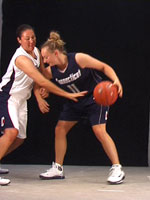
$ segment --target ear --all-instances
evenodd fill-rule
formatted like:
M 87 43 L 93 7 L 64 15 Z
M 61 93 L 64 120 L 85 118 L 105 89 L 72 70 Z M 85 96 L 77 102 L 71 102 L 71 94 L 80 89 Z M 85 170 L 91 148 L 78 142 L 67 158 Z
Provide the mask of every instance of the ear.
M 19 37 L 17 37 L 17 40 L 20 45 L 21 43 L 21 41 Z

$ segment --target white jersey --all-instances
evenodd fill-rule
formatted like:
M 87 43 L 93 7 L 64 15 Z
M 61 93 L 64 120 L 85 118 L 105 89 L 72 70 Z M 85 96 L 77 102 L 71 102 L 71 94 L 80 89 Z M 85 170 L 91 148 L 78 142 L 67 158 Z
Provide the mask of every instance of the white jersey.
M 3 77 L 2 76 L 2 80 L 0 84 L 0 92 L 2 92 L 5 97 L 5 93 L 7 95 L 6 99 L 10 97 L 11 96 L 20 101 L 29 99 L 31 95 L 31 91 L 33 88 L 33 79 L 32 79 L 15 65 L 15 61 L 18 56 L 25 56 L 31 59 L 35 66 L 35 67 L 39 68 L 40 64 L 40 55 L 38 50 L 35 46 L 34 51 L 34 52 L 36 56 L 36 59 L 35 59 L 29 54 L 20 46 L 16 51 L 13 56 L 9 64 L 7 71 Z

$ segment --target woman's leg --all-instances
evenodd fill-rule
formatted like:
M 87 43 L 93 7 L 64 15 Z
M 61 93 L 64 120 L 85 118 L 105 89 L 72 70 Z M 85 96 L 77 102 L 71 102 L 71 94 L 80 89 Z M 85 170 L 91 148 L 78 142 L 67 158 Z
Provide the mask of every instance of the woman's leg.
M 71 129 L 77 122 L 78 121 L 58 121 L 58 122 L 55 129 L 55 162 L 61 165 L 63 165 L 64 158 L 66 153 L 67 147 L 67 137 L 66 137 L 68 133 Z
M 16 149 L 24 143 L 24 139 L 18 138 L 17 137 L 8 149 L 5 155 L 6 156 L 7 155 Z
M 106 124 L 98 124 L 100 125 L 96 125 L 92 127 L 93 130 L 97 138 L 101 143 L 103 147 L 103 148 L 107 155 L 110 160 L 111 160 L 112 164 L 117 164 L 121 163 L 119 161 L 119 159 L 116 147 L 112 139 L 109 135 L 106 130 Z
M 5 129 L 4 133 L 0 138 L 0 160 L 2 159 L 8 150 L 9 148 L 15 140 L 18 134 L 18 130 L 14 128 L 9 128 Z
M 98 139 L 101 143 L 108 157 L 112 163 L 112 167 L 111 167 L 109 175 L 107 181 L 112 184 L 118 184 L 122 183 L 125 177 L 125 174 L 123 170 L 122 172 L 122 166 L 120 164 L 118 155 L 116 147 L 112 139 L 109 135 L 106 130 L 106 124 L 100 124 L 92 127 L 95 134 Z
M 67 148 L 67 137 L 66 137 L 71 128 L 78 122 L 74 121 L 58 121 L 58 122 L 55 129 L 55 163 L 53 163 L 51 168 L 45 172 L 40 174 L 40 178 L 43 179 L 47 180 L 52 179 L 64 179 L 65 177 L 63 171 L 63 163 Z

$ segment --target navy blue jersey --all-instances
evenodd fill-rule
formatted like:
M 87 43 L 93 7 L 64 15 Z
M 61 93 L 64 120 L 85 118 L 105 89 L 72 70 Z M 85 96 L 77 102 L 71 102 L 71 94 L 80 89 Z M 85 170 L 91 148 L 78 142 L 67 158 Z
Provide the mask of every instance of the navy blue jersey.
M 53 80 L 58 86 L 65 90 L 69 92 L 73 92 L 88 91 L 88 94 L 84 97 L 80 98 L 79 101 L 85 101 L 85 98 L 87 98 L 94 94 L 93 93 L 94 88 L 102 79 L 98 73 L 98 71 L 96 70 L 91 69 L 87 68 L 83 69 L 76 63 L 75 57 L 76 53 L 69 53 L 67 54 L 68 60 L 68 66 L 65 72 L 60 72 L 56 65 L 51 67 L 51 68 Z
M 100 75 L 97 70 L 95 70 L 87 68 L 82 69 L 76 62 L 75 57 L 76 53 L 69 53 L 67 54 L 68 60 L 68 64 L 67 69 L 63 72 L 59 71 L 59 69 L 55 66 L 51 67 L 53 82 L 63 89 L 69 92 L 73 92 L 88 91 L 88 94 L 83 97 L 79 98 L 78 97 L 79 102 L 75 102 L 70 100 L 66 100 L 67 102 L 63 105 L 63 109 L 60 114 L 59 119 L 59 120 L 70 121 L 78 121 L 81 119 L 89 119 L 91 125 L 94 126 L 94 125 L 106 123 L 109 107 L 101 106 L 96 104 L 93 98 L 93 91 L 95 87 L 102 79 Z

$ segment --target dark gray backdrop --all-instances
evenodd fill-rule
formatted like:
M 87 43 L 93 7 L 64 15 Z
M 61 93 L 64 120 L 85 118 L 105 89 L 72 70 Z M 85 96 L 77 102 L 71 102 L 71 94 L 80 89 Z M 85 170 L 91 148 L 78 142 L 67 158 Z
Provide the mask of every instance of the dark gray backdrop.
M 45 0 L 3 0 L 3 18 L 2 41 L 1 68 L 1 76 L 5 73 L 9 61 L 17 46 L 15 32 L 18 25 L 25 23 L 32 25 L 35 29 L 37 37 L 37 46 L 39 47 L 47 38 L 50 30 L 58 30 L 66 43 L 67 50 L 87 53 L 111 65 L 119 76 L 124 88 L 124 94 L 123 98 L 118 100 L 116 104 L 111 107 L 109 117 L 107 128 L 110 134 L 115 141 L 119 152 L 121 163 L 126 166 L 130 165 L 145 166 L 147 165 L 149 110 L 149 67 L 150 57 L 149 59 L 150 32 L 149 28 L 150 24 L 150 1 L 142 0 L 133 1 L 127 0 L 57 0 L 53 1 Z M 38 109 L 34 96 L 29 101 L 28 138 L 22 147 L 2 160 L 5 163 L 17 163 L 46 164 L 51 163 L 54 159 L 54 130 L 59 112 L 64 99 L 53 95 L 48 100 L 51 106 L 51 112 L 43 116 Z M 68 150 L 64 164 L 89 165 L 110 165 L 110 162 L 103 151 L 102 147 L 96 139 L 87 121 L 82 121 L 68 134 Z

